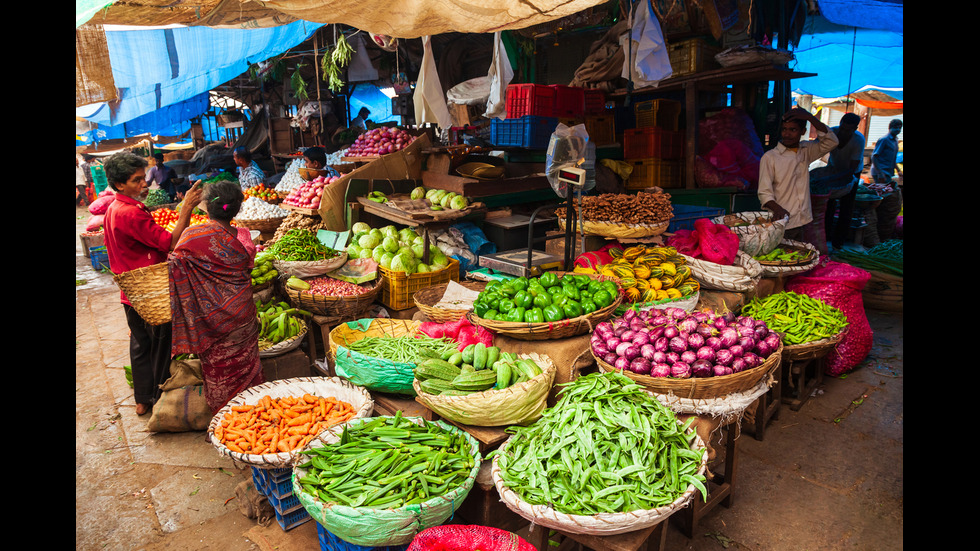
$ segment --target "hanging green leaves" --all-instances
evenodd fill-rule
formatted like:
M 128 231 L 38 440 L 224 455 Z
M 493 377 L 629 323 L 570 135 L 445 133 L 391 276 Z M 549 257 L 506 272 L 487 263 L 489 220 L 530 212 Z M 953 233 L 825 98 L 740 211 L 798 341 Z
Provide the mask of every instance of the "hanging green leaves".
M 296 97 L 304 100 L 308 99 L 307 87 L 305 80 L 301 77 L 300 68 L 306 65 L 304 64 L 297 64 L 296 68 L 292 74 L 290 82 Z
M 339 67 L 345 66 L 350 62 L 351 55 L 354 51 L 347 41 L 344 35 L 340 34 L 334 49 L 331 55 L 334 63 Z
M 341 33 L 332 51 L 325 52 L 321 60 L 321 68 L 323 72 L 322 79 L 328 83 L 328 88 L 333 92 L 340 92 L 343 88 L 345 83 L 341 78 L 341 69 L 348 64 L 354 51 L 346 40 L 345 36 Z

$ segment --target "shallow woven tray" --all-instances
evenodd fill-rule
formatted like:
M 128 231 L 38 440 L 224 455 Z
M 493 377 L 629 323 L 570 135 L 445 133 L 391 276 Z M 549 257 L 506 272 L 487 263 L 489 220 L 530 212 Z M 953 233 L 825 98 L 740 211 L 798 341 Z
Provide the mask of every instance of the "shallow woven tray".
M 256 220 L 234 219 L 235 223 L 240 226 L 245 227 L 251 230 L 257 230 L 261 232 L 268 233 L 275 232 L 285 219 L 285 216 L 278 218 L 260 219 Z
M 480 318 L 472 311 L 466 312 L 466 317 L 472 324 L 481 326 L 498 334 L 521 340 L 550 340 L 566 338 L 592 332 L 597 324 L 611 317 L 622 301 L 621 291 L 610 305 L 586 315 L 554 322 L 533 323 L 490 320 Z M 578 275 L 586 275 L 591 278 L 600 281 L 610 280 L 616 282 L 616 278 L 593 274 L 574 274 Z M 567 272 L 554 272 L 560 276 Z
M 125 294 L 135 310 L 149 325 L 163 325 L 172 321 L 172 315 L 170 301 L 169 274 L 167 261 L 153 265 L 125 272 L 112 276 L 115 282 Z
M 291 467 L 300 450 L 263 455 L 239 453 L 230 450 L 214 436 L 214 431 L 234 405 L 256 405 L 266 394 L 275 399 L 291 396 L 301 397 L 305 393 L 325 397 L 330 396 L 349 403 L 357 410 L 354 419 L 372 416 L 374 408 L 374 401 L 367 390 L 338 377 L 301 377 L 272 381 L 248 388 L 235 396 L 211 418 L 206 436 L 207 441 L 214 445 L 220 455 L 228 457 L 237 462 L 260 468 L 282 468 Z
M 787 345 L 783 346 L 783 359 L 793 361 L 815 359 L 821 358 L 831 352 L 841 341 L 847 332 L 847 327 L 835 336 L 797 345 Z
M 653 237 L 661 234 L 665 232 L 669 226 L 669 221 L 660 222 L 653 224 L 642 224 L 632 225 L 603 221 L 596 221 L 584 220 L 577 231 L 599 236 L 614 238 L 634 239 L 638 238 Z M 565 218 L 558 218 L 560 229 L 565 232 L 566 219 Z
M 781 343 L 779 348 L 760 365 L 731 375 L 681 379 L 666 377 L 653 377 L 617 369 L 592 353 L 600 370 L 604 372 L 618 371 L 656 394 L 672 394 L 680 398 L 697 399 L 719 398 L 730 394 L 747 391 L 753 388 L 779 368 L 784 348 Z
M 339 346 L 344 345 L 368 336 L 382 336 L 399 337 L 412 334 L 418 334 L 419 321 L 385 318 L 367 318 L 363 320 L 367 330 L 358 330 L 352 329 L 345 323 L 341 323 L 332 329 L 328 336 L 328 345 L 330 358 L 335 358 Z M 348 335 L 355 338 L 346 338 Z
M 282 341 L 264 349 L 260 349 L 259 354 L 260 358 L 266 358 L 279 356 L 295 349 L 299 347 L 307 334 L 308 326 L 304 320 L 298 320 L 302 326 L 301 332 L 287 340 Z
M 341 317 L 347 319 L 357 319 L 369 309 L 381 291 L 383 284 L 383 275 L 373 281 L 364 283 L 359 286 L 367 289 L 366 293 L 356 296 L 337 296 L 317 295 L 283 286 L 290 304 L 298 308 L 309 311 L 314 314 L 332 317 Z
M 793 242 L 791 243 L 784 240 L 776 246 L 787 252 L 804 251 L 811 253 L 807 257 L 792 261 L 777 260 L 773 261 L 755 259 L 758 263 L 764 266 L 787 267 L 794 267 L 809 264 L 819 257 L 819 253 L 815 248 L 809 247 L 805 244 Z
M 413 295 L 413 300 L 421 312 L 423 312 L 430 321 L 438 323 L 454 322 L 463 317 L 470 309 L 448 309 L 434 306 L 440 301 L 446 290 L 449 284 L 445 283 L 425 288 L 415 292 Z M 483 291 L 486 286 L 486 282 L 458 282 L 456 283 L 468 289 L 476 291 Z

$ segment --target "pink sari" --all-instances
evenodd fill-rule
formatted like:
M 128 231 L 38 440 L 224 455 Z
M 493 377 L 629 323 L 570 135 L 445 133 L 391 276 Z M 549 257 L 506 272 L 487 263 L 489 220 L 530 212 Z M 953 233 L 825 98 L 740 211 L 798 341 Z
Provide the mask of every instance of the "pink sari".
M 235 236 L 215 222 L 187 227 L 169 258 L 171 305 L 173 316 L 172 354 L 190 353 L 198 355 L 202 363 L 205 397 L 212 411 L 216 412 L 238 393 L 264 381 L 258 348 L 259 331 L 249 274 L 254 264 L 255 249 L 245 228 L 238 228 Z

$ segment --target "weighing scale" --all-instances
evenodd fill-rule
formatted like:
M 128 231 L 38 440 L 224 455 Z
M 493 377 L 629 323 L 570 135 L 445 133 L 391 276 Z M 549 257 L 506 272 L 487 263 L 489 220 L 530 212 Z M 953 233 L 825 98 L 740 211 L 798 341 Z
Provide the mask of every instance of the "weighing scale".
M 565 235 L 533 238 L 533 230 L 535 219 L 540 211 L 556 207 L 553 205 L 545 205 L 538 208 L 531 214 L 528 233 L 528 247 L 506 251 L 479 257 L 479 266 L 518 277 L 531 277 L 539 275 L 546 269 L 563 268 L 567 271 L 570 267 L 574 244 L 575 221 L 573 216 L 574 208 L 566 208 L 567 217 Z M 585 170 L 577 167 L 566 167 L 558 170 L 556 175 L 560 184 L 569 184 L 563 186 L 567 193 L 566 204 L 570 205 L 573 189 L 581 190 L 586 176 Z M 561 237 L 565 237 L 565 258 L 532 248 L 535 242 L 545 241 Z

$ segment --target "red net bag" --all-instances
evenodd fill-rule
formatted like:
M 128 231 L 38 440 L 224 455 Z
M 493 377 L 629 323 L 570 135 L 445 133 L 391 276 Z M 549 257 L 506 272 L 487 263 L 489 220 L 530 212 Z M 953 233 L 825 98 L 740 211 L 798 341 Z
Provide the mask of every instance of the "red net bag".
M 495 528 L 476 525 L 445 525 L 428 528 L 418 533 L 408 547 L 406 551 L 535 551 L 534 547 L 524 539 L 511 532 Z
M 848 320 L 847 332 L 835 348 L 826 357 L 825 375 L 838 376 L 850 371 L 866 358 L 873 346 L 873 333 L 866 315 L 862 298 L 862 291 L 871 276 L 869 272 L 844 263 L 829 261 L 787 281 L 784 289 L 818 299 L 842 311 Z

